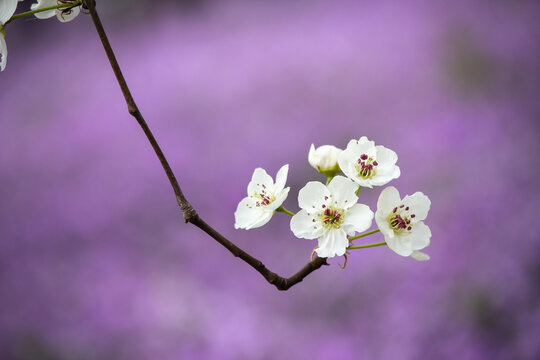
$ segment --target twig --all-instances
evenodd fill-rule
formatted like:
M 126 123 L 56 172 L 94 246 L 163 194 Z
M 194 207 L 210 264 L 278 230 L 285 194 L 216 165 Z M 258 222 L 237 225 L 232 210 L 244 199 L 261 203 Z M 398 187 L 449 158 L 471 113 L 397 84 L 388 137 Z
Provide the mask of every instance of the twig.
M 93 21 L 124 97 L 130 114 L 135 118 L 141 127 L 153 148 L 170 182 L 177 200 L 177 202 L 181 209 L 186 223 L 191 223 L 205 232 L 232 253 L 235 257 L 239 257 L 262 275 L 269 283 L 273 285 L 279 290 L 286 290 L 300 282 L 311 273 L 324 265 L 328 265 L 325 258 L 316 258 L 308 263 L 294 275 L 288 278 L 284 278 L 271 271 L 259 260 L 246 252 L 234 244 L 210 226 L 200 217 L 184 195 L 172 170 L 165 156 L 138 108 L 132 96 L 115 56 L 95 7 L 95 0 L 83 0 L 83 7 L 88 9 Z

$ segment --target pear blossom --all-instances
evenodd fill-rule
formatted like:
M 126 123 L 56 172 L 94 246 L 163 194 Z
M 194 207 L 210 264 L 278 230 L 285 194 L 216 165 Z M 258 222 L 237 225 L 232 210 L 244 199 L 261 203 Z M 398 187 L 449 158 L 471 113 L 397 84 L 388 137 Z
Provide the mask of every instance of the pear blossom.
M 343 150 L 336 147 L 332 145 L 323 145 L 317 148 L 316 149 L 313 143 L 310 148 L 308 156 L 308 160 L 311 166 L 320 172 L 328 175 L 332 175 L 340 171 L 337 161 L 339 155 Z
M 36 18 L 41 19 L 46 19 L 56 16 L 60 22 L 68 22 L 72 20 L 79 15 L 81 6 L 69 7 L 40 12 L 35 14 Z M 37 0 L 37 2 L 31 5 L 31 10 L 36 10 L 45 8 L 61 4 L 65 4 L 71 2 L 66 0 Z
M 12 17 L 15 12 L 18 2 L 23 0 L 1 0 L 0 3 L 0 71 L 4 71 L 7 63 L 7 54 L 8 56 L 7 45 L 5 39 L 6 35 L 4 30 L 4 26 L 8 20 Z
M 280 168 L 277 174 L 275 184 L 272 178 L 264 169 L 260 168 L 255 169 L 247 189 L 248 196 L 239 203 L 235 215 L 235 229 L 239 228 L 247 230 L 265 225 L 271 218 L 275 210 L 281 206 L 287 197 L 290 187 L 285 188 L 289 165 L 287 164 Z
M 375 146 L 374 142 L 367 139 L 364 135 L 358 140 L 352 140 L 348 143 L 347 148 L 338 156 L 338 164 L 344 174 L 359 185 L 365 187 L 371 188 L 374 186 L 381 186 L 400 176 L 400 168 L 395 164 L 398 158 L 395 152 L 382 146 Z
M 428 260 L 429 256 L 419 251 L 429 245 L 431 236 L 431 232 L 428 226 L 423 223 L 428 213 L 431 203 L 428 197 L 421 192 L 417 192 L 401 199 L 398 190 L 391 186 L 384 189 L 379 196 L 375 218 L 377 224 L 389 248 L 401 256 L 410 256 L 417 260 Z
M 315 250 L 318 256 L 327 258 L 344 255 L 349 244 L 347 237 L 370 228 L 374 215 L 367 205 L 357 203 L 358 199 L 355 193 L 357 186 L 353 181 L 342 176 L 335 176 L 328 185 L 313 181 L 300 190 L 298 199 L 301 210 L 291 218 L 290 228 L 296 237 L 308 239 L 318 239 L 318 246 Z

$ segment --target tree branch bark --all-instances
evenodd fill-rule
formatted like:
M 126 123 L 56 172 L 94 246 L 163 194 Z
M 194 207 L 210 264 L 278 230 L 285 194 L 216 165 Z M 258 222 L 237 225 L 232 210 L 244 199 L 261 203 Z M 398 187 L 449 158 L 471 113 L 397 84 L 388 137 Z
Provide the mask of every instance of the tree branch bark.
M 196 226 L 202 230 L 231 252 L 236 257 L 238 257 L 248 264 L 261 274 L 269 283 L 273 285 L 279 290 L 287 290 L 291 287 L 300 282 L 311 273 L 324 265 L 328 265 L 325 258 L 316 258 L 308 263 L 295 274 L 288 278 L 282 277 L 271 271 L 259 260 L 241 249 L 210 226 L 200 217 L 184 195 L 174 174 L 169 164 L 158 143 L 138 108 L 135 102 L 120 68 L 96 9 L 94 0 L 83 0 L 83 7 L 89 11 L 96 29 L 126 102 L 129 113 L 134 117 L 142 129 L 156 154 L 170 182 L 186 223 L 190 223 Z

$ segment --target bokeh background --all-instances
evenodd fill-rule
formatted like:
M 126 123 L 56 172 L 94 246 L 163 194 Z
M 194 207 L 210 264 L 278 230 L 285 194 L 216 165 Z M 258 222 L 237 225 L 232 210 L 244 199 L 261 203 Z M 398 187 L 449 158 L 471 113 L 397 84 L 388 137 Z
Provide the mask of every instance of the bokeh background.
M 192 203 L 204 219 L 279 274 L 290 276 L 306 263 L 316 242 L 293 237 L 287 215 L 277 214 L 267 226 L 252 231 L 234 230 L 233 214 L 255 167 L 263 167 L 273 174 L 285 163 L 290 164 L 288 208 L 297 212 L 297 192 L 308 180 L 324 180 L 306 162 L 310 143 L 343 146 L 351 139 L 365 135 L 398 153 L 402 176 L 391 183 L 405 195 L 421 190 L 433 200 L 428 220 L 433 234 L 429 262 L 417 262 L 382 247 L 353 251 L 346 269 L 341 271 L 338 258 L 286 292 L 279 292 L 252 269 L 194 227 L 184 223 L 165 175 L 136 122 L 128 115 L 119 90 L 88 16 L 82 15 L 69 24 L 25 18 L 7 26 L 9 56 L 7 68 L 0 76 L 0 359 L 540 359 L 540 248 L 539 207 L 540 33 L 538 1 L 292 1 L 123 1 L 98 1 L 99 10 L 132 91 Z M 374 208 L 381 188 L 361 190 L 360 201 Z M 378 233 L 364 242 L 382 241 Z M 25 0 L 18 8 L 25 11 L 31 3 Z

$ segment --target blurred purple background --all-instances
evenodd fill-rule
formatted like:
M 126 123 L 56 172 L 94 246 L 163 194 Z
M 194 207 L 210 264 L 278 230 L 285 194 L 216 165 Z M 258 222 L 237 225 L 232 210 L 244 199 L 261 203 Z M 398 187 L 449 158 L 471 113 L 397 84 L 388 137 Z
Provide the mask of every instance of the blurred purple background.
M 365 135 L 398 153 L 402 176 L 391 183 L 404 195 L 422 190 L 433 200 L 427 223 L 432 228 L 431 261 L 423 263 L 399 256 L 384 247 L 353 251 L 346 270 L 338 269 L 339 258 L 286 292 L 279 292 L 252 269 L 191 225 L 184 225 L 166 177 L 136 122 L 128 115 L 122 97 L 88 16 L 83 15 L 67 25 L 56 21 L 18 20 L 7 27 L 9 54 L 7 69 L 0 78 L 0 359 L 540 359 L 540 263 L 539 192 L 540 48 L 539 3 L 535 1 L 434 1 L 399 2 L 338 1 L 208 1 L 172 2 L 98 1 L 103 20 L 135 98 L 170 161 L 188 198 L 204 219 L 279 274 L 289 276 L 306 263 L 316 242 L 293 237 L 287 215 L 277 214 L 266 227 L 250 231 L 234 230 L 234 213 L 255 167 L 263 167 L 272 174 L 289 162 L 291 192 L 285 207 L 297 212 L 297 192 L 308 180 L 324 180 L 307 163 L 309 144 L 346 146 L 347 140 Z M 374 208 L 381 188 L 361 190 L 360 200 Z M 382 241 L 378 233 L 364 242 Z

